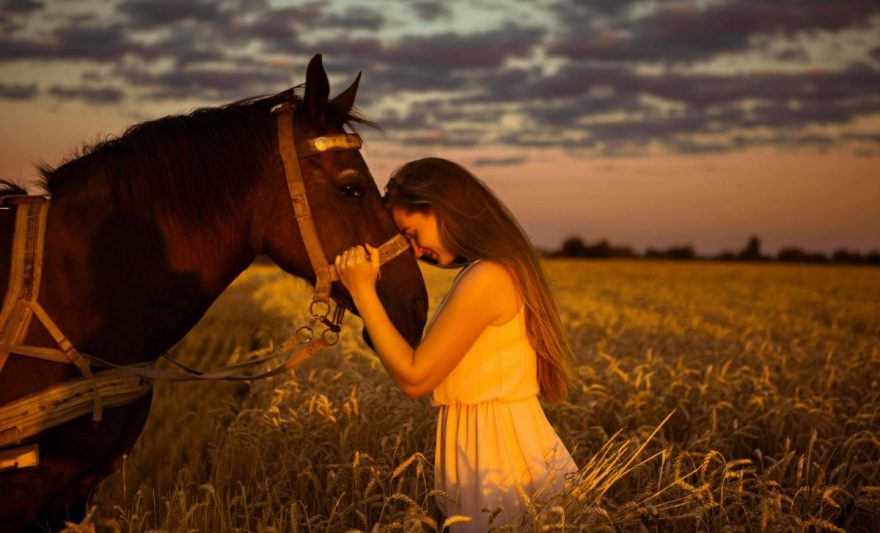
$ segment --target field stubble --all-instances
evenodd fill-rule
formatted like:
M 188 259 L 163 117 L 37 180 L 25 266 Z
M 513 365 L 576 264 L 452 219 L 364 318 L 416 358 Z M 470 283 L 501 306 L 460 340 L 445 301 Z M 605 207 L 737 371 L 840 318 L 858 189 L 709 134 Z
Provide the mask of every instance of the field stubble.
M 581 469 L 570 490 L 549 502 L 528 502 L 529 529 L 602 531 L 787 530 L 872 531 L 880 526 L 880 270 L 863 268 L 666 262 L 586 262 L 552 260 L 545 263 L 577 357 L 575 385 L 568 401 L 544 407 Z M 348 316 L 340 344 L 286 376 L 249 384 L 157 384 L 150 421 L 123 469 L 99 485 L 88 520 L 71 529 L 241 531 L 442 530 L 445 522 L 435 507 L 432 470 L 436 414 L 428 399 L 408 400 L 396 388 L 373 353 L 360 341 L 360 319 Z M 310 288 L 272 266 L 254 265 L 242 274 L 172 352 L 183 363 L 205 368 L 229 362 L 284 339 L 305 321 Z M 424 267 L 432 310 L 451 282 L 454 272 Z

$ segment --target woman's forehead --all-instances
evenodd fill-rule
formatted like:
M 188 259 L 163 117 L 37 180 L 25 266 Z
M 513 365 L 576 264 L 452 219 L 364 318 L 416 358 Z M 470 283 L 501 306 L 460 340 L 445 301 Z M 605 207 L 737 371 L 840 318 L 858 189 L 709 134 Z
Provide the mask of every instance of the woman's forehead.
M 418 210 L 411 210 L 405 207 L 397 206 L 393 206 L 391 209 L 392 217 L 396 225 L 401 229 L 408 227 L 417 226 L 430 221 L 432 213 L 425 213 Z

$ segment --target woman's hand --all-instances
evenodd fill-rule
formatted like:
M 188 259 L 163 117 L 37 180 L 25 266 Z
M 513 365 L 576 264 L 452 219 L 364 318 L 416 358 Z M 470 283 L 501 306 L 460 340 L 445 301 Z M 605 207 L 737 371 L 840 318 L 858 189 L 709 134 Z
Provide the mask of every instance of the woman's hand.
M 377 248 L 365 243 L 366 251 L 363 246 L 355 246 L 346 250 L 335 258 L 335 265 L 341 282 L 353 297 L 367 289 L 375 289 L 375 284 L 380 276 L 380 254 Z

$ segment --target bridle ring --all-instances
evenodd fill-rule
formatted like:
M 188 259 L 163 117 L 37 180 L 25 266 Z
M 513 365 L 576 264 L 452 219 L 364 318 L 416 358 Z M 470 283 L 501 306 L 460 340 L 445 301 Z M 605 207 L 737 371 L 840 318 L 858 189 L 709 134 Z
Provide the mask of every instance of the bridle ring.
M 330 306 L 329 302 L 320 300 L 313 300 L 310 305 L 309 310 L 313 318 L 327 318 L 330 312 Z M 322 304 L 326 306 L 323 313 L 317 313 L 315 310 L 315 304 Z

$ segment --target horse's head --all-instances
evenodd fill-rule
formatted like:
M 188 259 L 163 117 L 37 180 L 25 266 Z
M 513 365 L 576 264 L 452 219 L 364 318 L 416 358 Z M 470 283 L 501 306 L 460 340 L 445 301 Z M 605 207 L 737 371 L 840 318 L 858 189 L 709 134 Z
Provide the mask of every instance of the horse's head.
M 360 75 L 351 86 L 333 99 L 329 99 L 329 83 L 319 54 L 308 65 L 304 97 L 300 99 L 285 98 L 293 107 L 293 135 L 308 205 L 325 259 L 331 264 L 336 255 L 349 247 L 367 242 L 377 247 L 399 232 L 381 200 L 381 195 L 357 146 L 322 151 L 315 146 L 325 139 L 346 139 L 345 124 L 353 119 L 352 112 Z M 261 240 L 258 244 L 268 256 L 286 271 L 313 281 L 317 277 L 310 261 L 285 177 L 285 170 L 280 155 L 276 167 L 277 177 L 255 194 L 254 221 L 252 231 Z M 427 310 L 427 292 L 413 253 L 408 250 L 383 266 L 377 291 L 393 323 L 410 344 L 415 346 L 421 338 Z M 339 282 L 332 285 L 331 298 L 356 313 L 351 297 Z

